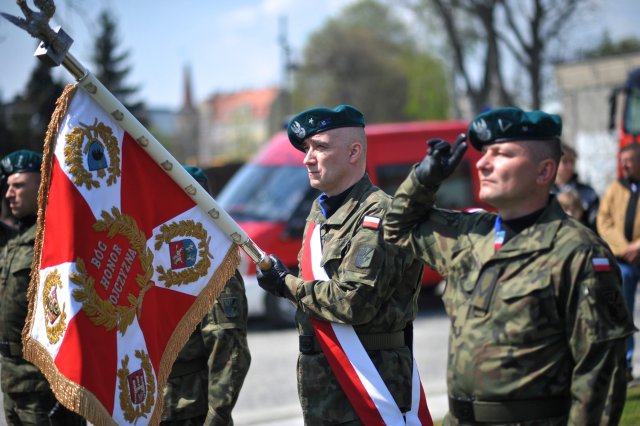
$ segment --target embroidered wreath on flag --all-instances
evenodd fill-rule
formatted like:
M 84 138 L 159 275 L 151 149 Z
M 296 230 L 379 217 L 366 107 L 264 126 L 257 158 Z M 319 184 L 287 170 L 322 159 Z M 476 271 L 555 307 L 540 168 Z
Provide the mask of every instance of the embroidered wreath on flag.
M 213 256 L 209 249 L 211 238 L 201 223 L 193 220 L 184 220 L 177 222 L 173 222 L 169 224 L 163 224 L 160 228 L 160 232 L 156 237 L 155 250 L 157 251 L 161 248 L 163 244 L 167 244 L 177 237 L 190 236 L 198 239 L 198 252 L 200 259 L 197 263 L 190 267 L 177 272 L 171 269 L 167 270 L 161 265 L 155 268 L 159 275 L 158 280 L 164 282 L 167 288 L 177 285 L 189 284 L 206 275 L 211 263 Z
M 121 176 L 119 152 L 117 138 L 114 136 L 111 128 L 100 122 L 96 118 L 93 125 L 90 126 L 83 123 L 79 124 L 83 127 L 75 126 L 65 137 L 66 142 L 64 150 L 65 163 L 70 166 L 69 171 L 73 178 L 74 184 L 80 187 L 85 185 L 86 189 L 98 188 L 100 184 L 97 180 L 93 179 L 92 173 L 85 168 L 83 164 L 83 155 L 87 155 L 91 144 L 87 143 L 83 149 L 83 143 L 85 139 L 90 142 L 98 142 L 105 146 L 109 156 L 109 160 L 107 184 L 109 186 L 116 183 L 117 178 Z M 104 178 L 106 174 L 104 168 L 97 171 L 98 177 Z
M 73 296 L 75 300 L 83 305 L 83 309 L 96 326 L 103 326 L 108 330 L 112 330 L 115 326 L 123 336 L 127 328 L 133 321 L 137 312 L 141 307 L 145 292 L 155 284 L 151 280 L 153 272 L 152 264 L 153 260 L 153 253 L 146 246 L 146 238 L 144 234 L 138 227 L 134 218 L 121 212 L 115 207 L 111 209 L 112 215 L 102 210 L 102 219 L 95 222 L 92 228 L 98 232 L 107 232 L 107 237 L 112 238 L 116 235 L 123 235 L 128 239 L 131 246 L 136 252 L 141 264 L 143 273 L 136 276 L 136 281 L 141 290 L 137 298 L 130 293 L 127 298 L 130 306 L 119 306 L 99 297 L 94 288 L 95 282 L 94 278 L 88 275 L 83 258 L 76 259 L 76 268 L 78 273 L 70 273 L 70 280 L 80 288 L 73 291 Z
M 131 397 L 127 380 L 129 373 L 128 364 L 129 360 L 129 356 L 125 355 L 122 361 L 122 368 L 118 370 L 118 383 L 120 404 L 126 420 L 131 423 L 135 423 L 139 417 L 145 417 L 154 406 L 155 382 L 151 364 L 148 356 L 144 351 L 136 350 L 135 357 L 141 360 L 141 366 L 144 371 L 147 386 L 146 391 L 146 397 L 144 402 L 134 407 Z
M 50 343 L 53 344 L 57 343 L 61 337 L 66 327 L 66 320 L 67 316 L 65 309 L 66 304 L 63 304 L 59 317 L 55 320 L 55 325 L 51 326 L 49 324 L 49 317 L 52 313 L 50 310 L 50 305 L 52 301 L 50 297 L 53 287 L 62 288 L 62 283 L 61 276 L 57 269 L 53 269 L 46 277 L 44 282 L 42 298 L 42 302 L 45 315 L 45 326 L 47 337 Z

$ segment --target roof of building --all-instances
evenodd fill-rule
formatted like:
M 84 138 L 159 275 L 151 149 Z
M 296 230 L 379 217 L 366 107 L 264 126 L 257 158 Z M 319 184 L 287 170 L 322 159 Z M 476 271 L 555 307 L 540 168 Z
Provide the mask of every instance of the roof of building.
M 267 119 L 273 103 L 280 93 L 280 89 L 276 87 L 255 89 L 239 91 L 231 93 L 218 93 L 213 95 L 204 102 L 209 105 L 212 116 L 212 120 L 219 122 L 228 122 L 234 117 L 241 115 L 250 116 L 257 119 Z

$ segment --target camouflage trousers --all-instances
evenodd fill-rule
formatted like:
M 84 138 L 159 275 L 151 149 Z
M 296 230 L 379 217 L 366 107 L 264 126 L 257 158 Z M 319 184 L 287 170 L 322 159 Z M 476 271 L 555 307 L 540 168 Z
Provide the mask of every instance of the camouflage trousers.
M 8 426 L 81 426 L 86 425 L 86 421 L 79 415 L 66 409 L 63 405 L 59 404 L 51 392 L 25 392 L 23 393 L 3 393 L 3 403 L 6 421 Z

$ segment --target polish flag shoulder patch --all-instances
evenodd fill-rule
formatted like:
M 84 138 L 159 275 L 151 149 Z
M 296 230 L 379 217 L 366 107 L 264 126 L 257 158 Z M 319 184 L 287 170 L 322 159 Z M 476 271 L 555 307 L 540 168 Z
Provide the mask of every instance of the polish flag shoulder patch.
M 607 272 L 611 270 L 611 266 L 608 258 L 594 258 L 593 257 L 592 262 L 593 267 L 596 272 Z
M 365 216 L 363 219 L 362 226 L 365 228 L 372 229 L 376 230 L 379 229 L 381 220 L 379 217 L 371 216 Z

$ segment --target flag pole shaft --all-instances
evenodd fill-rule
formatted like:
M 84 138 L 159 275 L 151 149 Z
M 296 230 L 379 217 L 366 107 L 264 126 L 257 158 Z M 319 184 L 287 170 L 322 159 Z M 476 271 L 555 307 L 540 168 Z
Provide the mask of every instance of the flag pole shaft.
M 144 150 L 154 159 L 164 172 L 170 176 L 197 205 L 201 207 L 229 238 L 244 251 L 251 260 L 264 270 L 271 269 L 271 260 L 248 236 L 244 231 L 216 201 L 209 193 L 200 186 L 197 182 L 167 150 L 160 143 L 89 70 L 82 65 L 74 56 L 67 52 L 62 62 L 63 66 L 73 75 L 79 86 L 89 94 L 107 113 L 111 115 L 138 144 Z

